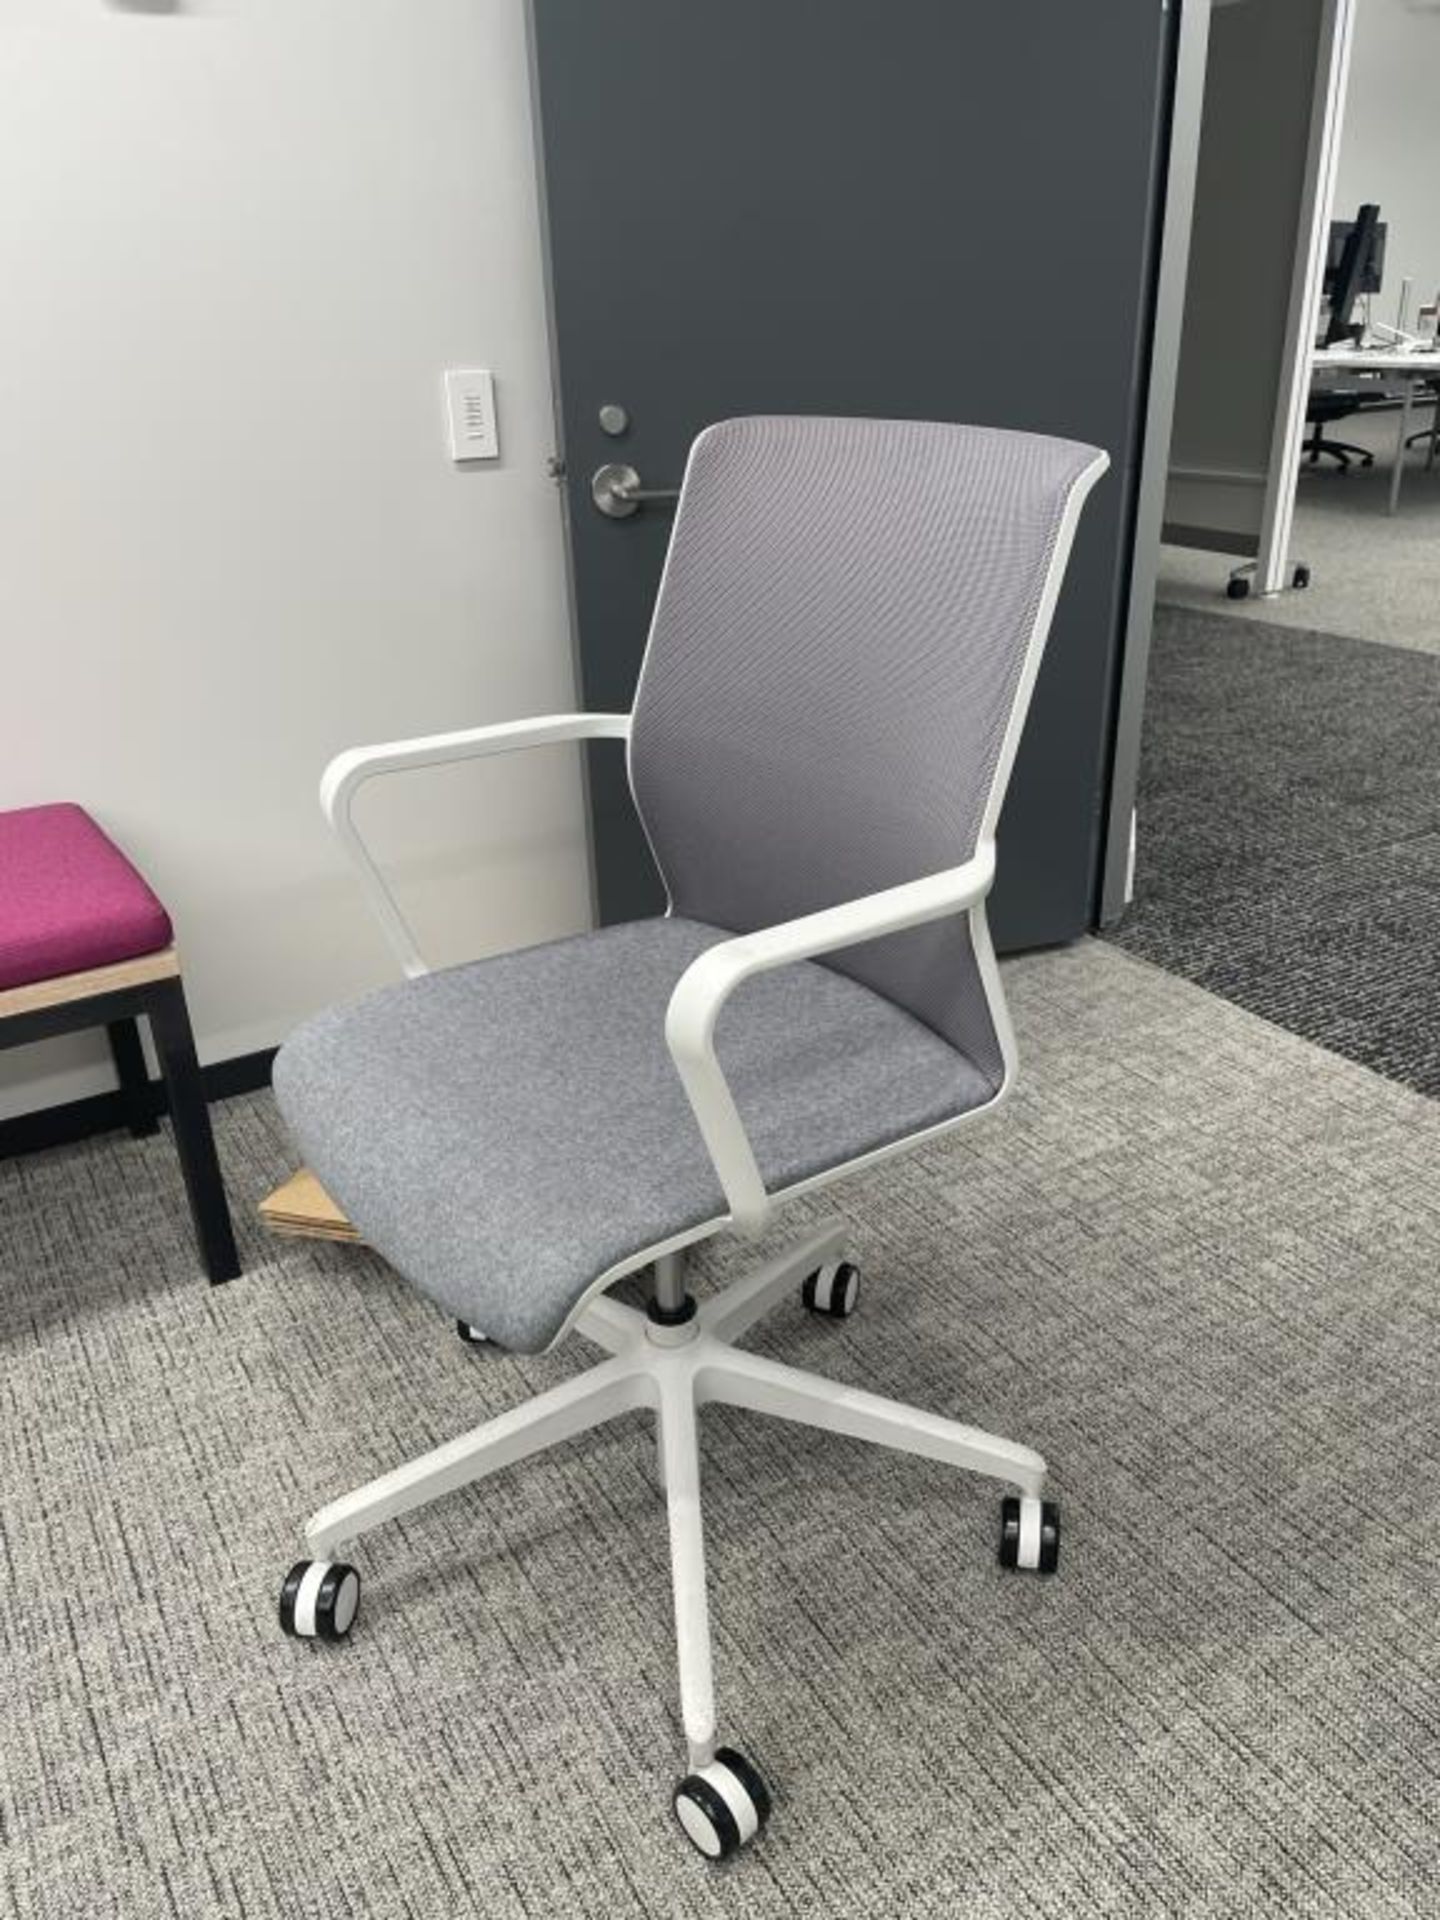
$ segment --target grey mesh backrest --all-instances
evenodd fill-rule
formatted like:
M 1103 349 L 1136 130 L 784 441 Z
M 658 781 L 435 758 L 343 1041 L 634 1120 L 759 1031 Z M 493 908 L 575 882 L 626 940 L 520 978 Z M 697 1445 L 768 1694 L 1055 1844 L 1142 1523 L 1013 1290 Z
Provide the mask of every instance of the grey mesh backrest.
M 701 434 L 691 453 L 634 709 L 629 769 L 637 803 L 676 913 L 741 933 L 957 865 L 969 858 L 998 810 L 997 772 L 1016 700 L 1068 504 L 1101 458 L 1093 448 L 1057 439 L 950 424 L 810 417 L 755 417 L 722 422 Z M 955 917 L 833 955 L 829 963 L 911 1011 L 998 1079 L 1002 1066 L 964 917 Z

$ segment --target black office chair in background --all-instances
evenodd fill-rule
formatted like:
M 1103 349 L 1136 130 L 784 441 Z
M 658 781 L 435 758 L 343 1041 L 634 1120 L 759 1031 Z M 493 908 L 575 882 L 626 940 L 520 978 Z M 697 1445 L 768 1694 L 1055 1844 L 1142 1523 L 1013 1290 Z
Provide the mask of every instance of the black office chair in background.
M 1335 459 L 1342 470 L 1347 470 L 1355 459 L 1364 467 L 1374 466 L 1374 452 L 1356 444 L 1326 437 L 1324 430 L 1326 426 L 1367 409 L 1384 396 L 1377 382 L 1345 381 L 1316 382 L 1312 385 L 1307 404 L 1306 421 L 1314 429 L 1302 448 L 1311 465 L 1318 465 L 1322 455 Z
M 1435 403 L 1431 421 L 1428 425 L 1409 436 L 1406 441 L 1406 448 L 1428 442 L 1427 468 L 1434 467 L 1437 451 L 1437 445 L 1440 441 L 1440 379 L 1426 382 L 1426 390 Z

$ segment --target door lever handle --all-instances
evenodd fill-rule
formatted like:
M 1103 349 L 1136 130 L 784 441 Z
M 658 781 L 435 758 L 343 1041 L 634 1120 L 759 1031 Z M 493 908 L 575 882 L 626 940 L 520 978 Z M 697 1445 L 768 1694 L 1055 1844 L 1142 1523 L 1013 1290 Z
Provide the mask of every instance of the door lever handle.
M 647 488 L 641 485 L 641 477 L 634 467 L 620 463 L 602 465 L 593 475 L 591 482 L 592 501 L 599 512 L 611 518 L 623 518 L 632 516 L 643 503 L 673 501 L 679 498 L 679 488 Z

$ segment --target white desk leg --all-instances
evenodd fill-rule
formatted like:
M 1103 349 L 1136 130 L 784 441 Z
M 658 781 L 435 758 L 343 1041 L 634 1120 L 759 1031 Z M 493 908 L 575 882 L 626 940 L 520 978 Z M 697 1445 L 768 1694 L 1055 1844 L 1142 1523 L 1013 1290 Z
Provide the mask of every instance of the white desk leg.
M 1397 512 L 1401 483 L 1406 453 L 1406 446 L 1412 419 L 1415 382 L 1415 376 L 1411 375 L 1406 378 L 1398 441 L 1390 489 L 1389 512 L 1392 516 Z

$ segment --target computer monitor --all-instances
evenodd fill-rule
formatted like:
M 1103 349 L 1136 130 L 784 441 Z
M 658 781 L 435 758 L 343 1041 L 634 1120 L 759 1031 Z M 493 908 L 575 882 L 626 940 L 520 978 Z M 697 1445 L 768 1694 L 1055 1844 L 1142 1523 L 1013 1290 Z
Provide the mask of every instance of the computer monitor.
M 1358 292 L 1365 294 L 1375 294 L 1382 290 L 1387 230 L 1387 222 L 1377 220 L 1371 245 L 1362 266 L 1362 276 Z M 1334 220 L 1330 226 L 1324 277 L 1324 289 L 1327 296 L 1331 295 L 1341 262 L 1344 244 L 1354 227 L 1354 221 Z
M 1360 206 L 1355 221 L 1333 223 L 1330 244 L 1336 255 L 1332 269 L 1328 257 L 1324 286 L 1331 305 L 1325 340 L 1327 347 L 1355 336 L 1352 316 L 1355 302 L 1362 293 L 1379 291 L 1382 279 L 1385 228 L 1379 220 L 1379 205 L 1368 203 Z

